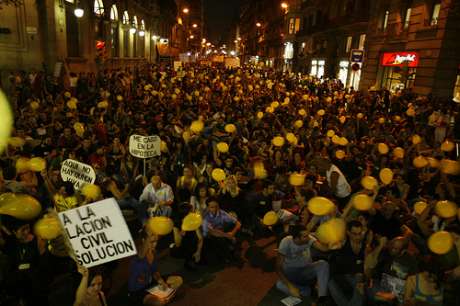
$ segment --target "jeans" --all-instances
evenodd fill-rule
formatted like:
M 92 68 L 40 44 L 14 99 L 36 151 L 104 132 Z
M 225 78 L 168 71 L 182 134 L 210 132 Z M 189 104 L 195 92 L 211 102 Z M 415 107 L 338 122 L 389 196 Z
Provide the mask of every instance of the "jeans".
M 133 209 L 136 213 L 137 217 L 142 224 L 144 223 L 144 222 L 147 218 L 147 210 L 148 206 L 147 203 L 138 201 L 134 198 L 130 197 L 128 197 L 117 201 L 120 208 L 121 209 Z
M 288 280 L 290 281 L 300 289 L 302 295 L 307 292 L 308 287 L 308 295 L 310 292 L 309 286 L 312 280 L 316 279 L 318 283 L 318 297 L 327 296 L 329 277 L 329 264 L 323 260 L 319 260 L 308 264 L 304 267 L 288 268 L 284 268 L 283 272 Z M 287 289 L 286 286 L 282 286 L 277 284 L 278 289 L 286 293 L 283 289 Z
M 349 274 L 345 275 L 340 275 L 333 278 L 329 282 L 329 291 L 336 304 L 339 306 L 360 306 L 365 305 L 364 300 L 364 295 L 358 291 L 356 287 L 358 283 L 358 279 L 356 275 Z M 349 298 L 342 288 L 344 286 L 350 287 L 353 292 L 352 296 Z

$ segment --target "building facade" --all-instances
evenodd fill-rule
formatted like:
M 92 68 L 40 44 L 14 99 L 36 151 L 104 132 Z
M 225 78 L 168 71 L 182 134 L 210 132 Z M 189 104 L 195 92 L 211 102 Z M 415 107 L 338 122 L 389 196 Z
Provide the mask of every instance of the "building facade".
M 0 17 L 3 21 L 0 30 L 0 71 L 24 69 L 44 69 L 57 75 L 65 71 L 94 71 L 105 68 L 117 68 L 135 65 L 147 61 L 156 62 L 163 56 L 173 56 L 172 39 L 172 29 L 175 23 L 177 9 L 173 1 L 154 1 L 140 0 L 136 1 L 84 0 L 24 0 L 18 6 L 6 5 L 0 11 Z
M 368 50 L 363 69 L 363 76 L 360 88 L 365 89 L 373 86 L 377 88 L 386 88 L 394 91 L 405 88 L 411 88 L 414 93 L 427 94 L 432 93 L 437 96 L 448 97 L 456 96 L 460 97 L 460 79 L 459 75 L 460 55 L 460 42 L 459 38 L 460 24 L 460 1 L 448 0 L 399 0 L 385 1 L 372 1 L 371 15 L 368 28 Z

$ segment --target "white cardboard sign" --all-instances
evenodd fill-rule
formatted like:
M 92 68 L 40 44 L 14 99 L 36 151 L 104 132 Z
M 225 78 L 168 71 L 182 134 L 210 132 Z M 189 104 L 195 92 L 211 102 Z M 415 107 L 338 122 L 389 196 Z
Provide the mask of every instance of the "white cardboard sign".
M 160 147 L 161 141 L 160 137 L 156 136 L 149 136 L 131 135 L 129 142 L 129 150 L 130 154 L 136 157 L 141 158 L 149 158 L 161 155 Z
M 135 245 L 128 228 L 117 203 L 113 198 L 110 198 L 87 205 L 62 212 L 59 213 L 59 218 L 69 239 L 76 256 L 78 263 L 88 268 L 137 254 Z
M 89 184 L 94 184 L 96 177 L 96 173 L 92 167 L 88 165 L 71 159 L 68 159 L 63 162 L 60 173 L 61 173 L 61 177 L 63 181 L 69 181 L 75 184 L 74 185 L 75 189 L 80 190 L 84 185 Z

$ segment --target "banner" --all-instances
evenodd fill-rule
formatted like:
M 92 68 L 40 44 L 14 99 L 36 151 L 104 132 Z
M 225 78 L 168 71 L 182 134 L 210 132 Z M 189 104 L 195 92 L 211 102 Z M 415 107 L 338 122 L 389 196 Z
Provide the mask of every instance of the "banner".
M 76 190 L 80 190 L 84 185 L 89 184 L 93 184 L 96 178 L 96 174 L 94 170 L 91 166 L 71 159 L 68 159 L 63 162 L 60 173 L 61 173 L 61 177 L 63 181 L 69 181 L 73 183 Z
M 136 247 L 117 203 L 113 198 L 111 198 L 59 213 L 59 218 L 69 239 L 76 256 L 78 263 L 88 268 L 106 263 L 112 261 L 137 254 Z
M 157 156 L 160 156 L 161 153 L 160 149 L 161 139 L 157 136 L 147 136 L 131 135 L 129 142 L 129 150 L 130 154 L 136 157 L 141 158 L 149 158 Z

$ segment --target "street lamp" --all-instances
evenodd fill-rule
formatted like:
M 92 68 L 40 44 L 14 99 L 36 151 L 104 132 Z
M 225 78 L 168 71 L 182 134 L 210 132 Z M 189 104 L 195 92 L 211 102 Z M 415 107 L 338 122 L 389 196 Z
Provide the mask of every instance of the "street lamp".
M 157 41 L 158 37 L 157 35 L 153 35 L 152 38 L 152 40 Z
M 194 35 L 190 35 L 189 39 L 190 37 L 190 39 L 194 39 Z
M 189 13 L 189 9 L 187 8 L 185 8 L 181 11 L 185 14 L 188 14 Z
M 198 26 L 195 22 L 192 26 L 193 28 L 197 28 Z
M 261 23 L 259 22 L 257 22 L 256 25 L 256 27 L 261 27 Z
M 287 9 L 288 8 L 288 4 L 286 2 L 282 2 L 281 5 L 281 6 L 283 9 Z
M 145 35 L 145 31 L 141 30 L 140 32 L 139 30 L 139 35 L 140 37 L 144 37 Z
M 134 35 L 136 33 L 137 29 L 133 26 L 131 26 L 130 31 L 130 33 Z
M 83 17 L 84 13 L 84 10 L 81 8 L 77 7 L 74 11 L 74 15 L 78 18 L 79 18 Z

